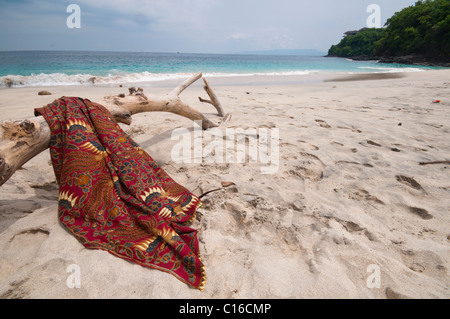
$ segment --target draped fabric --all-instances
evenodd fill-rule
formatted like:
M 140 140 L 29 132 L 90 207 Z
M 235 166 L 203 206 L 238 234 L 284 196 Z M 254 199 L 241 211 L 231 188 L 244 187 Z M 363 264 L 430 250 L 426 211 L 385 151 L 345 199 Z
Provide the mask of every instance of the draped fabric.
M 87 248 L 105 250 L 117 256 L 134 262 L 138 264 L 168 272 L 194 288 L 203 289 L 205 282 L 204 268 L 199 255 L 197 231 L 185 226 L 195 218 L 195 213 L 201 202 L 199 198 L 177 183 L 137 144 L 123 131 L 106 108 L 88 100 L 75 97 L 63 97 L 46 106 L 35 109 L 36 116 L 43 115 L 51 130 L 50 152 L 53 168 L 59 187 L 59 197 L 58 214 L 60 222 Z

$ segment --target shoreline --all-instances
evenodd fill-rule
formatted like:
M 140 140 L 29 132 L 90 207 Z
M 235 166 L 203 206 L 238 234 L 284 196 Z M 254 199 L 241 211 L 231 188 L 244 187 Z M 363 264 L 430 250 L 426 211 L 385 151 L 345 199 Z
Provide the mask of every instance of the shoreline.
M 124 85 L 147 85 L 150 83 L 162 83 L 181 80 L 198 71 L 171 73 L 150 73 L 146 71 L 138 73 L 129 72 L 122 74 L 94 75 L 86 73 L 76 74 L 67 74 L 55 71 L 55 73 L 43 73 L 27 75 L 8 75 L 0 76 L 0 88 L 57 86 L 86 85 L 97 85 L 112 86 L 121 84 Z M 278 78 L 296 78 L 303 82 L 311 81 L 310 79 L 318 78 L 330 75 L 369 73 L 396 73 L 422 71 L 427 71 L 426 67 L 421 68 L 413 65 L 402 68 L 395 67 L 389 68 L 385 67 L 378 68 L 375 66 L 360 66 L 354 69 L 349 66 L 347 71 L 338 71 L 322 70 L 319 65 L 315 70 L 314 65 L 306 66 L 304 70 L 286 71 L 246 72 L 233 72 L 229 73 L 213 72 L 203 72 L 204 77 L 222 79 L 231 78 L 235 79 L 242 78 L 239 82 L 254 81 L 252 79 L 277 77 Z M 361 70 L 365 68 L 374 69 L 380 69 L 372 72 Z M 340 58 L 344 60 L 351 60 L 349 59 Z M 44 85 L 39 83 L 49 83 Z M 373 63 L 370 65 L 377 65 Z
M 338 71 L 334 72 L 312 71 L 305 71 L 305 74 L 288 74 L 278 73 L 232 74 L 228 75 L 224 74 L 218 75 L 211 75 L 206 72 L 202 73 L 204 77 L 219 84 L 224 84 L 235 83 L 238 85 L 263 85 L 273 83 L 292 83 L 305 84 L 325 80 L 329 80 L 330 77 L 338 77 L 355 76 L 359 75 L 368 77 L 372 76 L 382 78 L 385 76 L 388 78 L 393 74 L 408 74 L 422 72 L 444 71 L 449 69 L 422 69 L 406 70 L 401 69 L 393 69 L 389 71 L 383 71 L 365 72 L 367 71 L 353 72 L 350 71 L 346 72 Z M 88 83 L 53 85 L 45 85 L 11 86 L 0 87 L 0 92 L 5 89 L 37 88 L 68 87 L 114 87 L 122 85 L 123 87 L 140 86 L 150 87 L 153 86 L 163 87 L 172 85 L 181 82 L 194 73 L 187 73 L 183 76 L 180 74 L 178 78 L 169 79 L 146 81 L 107 83 Z
M 438 61 L 428 61 L 425 57 L 418 55 L 410 54 L 412 55 L 400 56 L 385 57 L 373 56 L 369 56 L 365 55 L 359 56 L 344 57 L 335 55 L 325 55 L 324 58 L 340 58 L 349 59 L 353 61 L 372 61 L 377 63 L 392 64 L 398 64 L 414 66 L 433 67 L 437 67 L 450 68 L 450 62 Z

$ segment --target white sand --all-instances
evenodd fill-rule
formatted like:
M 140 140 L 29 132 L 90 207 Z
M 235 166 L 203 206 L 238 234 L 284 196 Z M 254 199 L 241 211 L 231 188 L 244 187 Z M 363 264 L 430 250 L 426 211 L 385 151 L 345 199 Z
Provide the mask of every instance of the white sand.
M 192 227 L 199 230 L 200 247 L 207 273 L 207 288 L 202 292 L 190 288 L 171 275 L 125 261 L 106 252 L 86 249 L 57 222 L 57 189 L 47 150 L 33 159 L 0 188 L 0 297 L 9 298 L 449 298 L 450 237 L 450 165 L 441 164 L 420 166 L 420 162 L 450 160 L 450 70 L 411 73 L 402 78 L 359 81 L 322 82 L 318 76 L 309 84 L 296 77 L 209 79 L 226 110 L 232 113 L 232 120 L 219 126 L 224 133 L 227 128 L 276 128 L 280 129 L 279 170 L 273 175 L 261 175 L 261 164 L 208 164 L 176 164 L 171 159 L 171 151 L 176 142 L 170 139 L 173 128 L 193 128 L 191 121 L 172 114 L 156 113 L 135 116 L 131 127 L 124 127 L 174 179 L 198 194 L 220 186 L 220 181 L 231 181 L 237 185 L 207 196 Z M 33 108 L 44 105 L 63 95 L 100 100 L 105 94 L 126 92 L 126 88 L 83 86 L 10 89 L 0 89 L 0 120 L 33 117 Z M 198 102 L 197 97 L 206 95 L 196 84 L 181 95 L 182 99 L 207 114 L 210 119 L 218 121 L 213 108 Z M 65 270 L 72 264 L 78 265 L 81 272 L 81 288 L 68 288 L 66 280 L 72 274 Z M 174 82 L 154 84 L 144 88 L 147 94 L 157 96 L 169 91 Z M 376 266 L 380 269 L 379 288 L 368 286 L 372 281 Z M 50 90 L 53 96 L 37 96 L 39 90 Z M 437 99 L 442 100 L 438 105 L 430 102 Z

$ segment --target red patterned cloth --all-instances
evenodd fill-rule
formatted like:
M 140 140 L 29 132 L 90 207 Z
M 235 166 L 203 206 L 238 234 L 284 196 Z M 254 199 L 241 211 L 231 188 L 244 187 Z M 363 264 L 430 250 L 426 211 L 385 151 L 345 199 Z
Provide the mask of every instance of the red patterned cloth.
M 51 128 L 50 154 L 54 170 L 59 187 L 59 200 L 58 215 L 61 222 L 86 248 L 105 250 L 117 256 L 145 266 L 168 272 L 193 287 L 202 290 L 205 283 L 204 267 L 199 256 L 197 232 L 185 225 L 194 219 L 196 210 L 201 204 L 199 198 L 177 183 L 141 148 L 119 127 L 108 110 L 102 106 L 85 99 L 73 97 L 63 97 L 35 111 L 36 116 L 42 115 Z

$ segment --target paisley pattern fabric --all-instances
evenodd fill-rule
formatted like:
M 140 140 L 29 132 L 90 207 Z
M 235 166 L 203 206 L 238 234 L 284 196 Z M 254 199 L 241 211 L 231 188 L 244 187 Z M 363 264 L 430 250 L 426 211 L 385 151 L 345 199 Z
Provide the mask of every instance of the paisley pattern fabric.
M 41 115 L 45 118 L 51 129 L 50 154 L 59 189 L 59 199 L 58 214 L 60 222 L 87 248 L 101 249 L 144 266 L 158 269 L 172 274 L 177 278 L 195 288 L 202 290 L 205 283 L 205 270 L 199 255 L 197 231 L 185 226 L 194 219 L 196 210 L 201 204 L 199 198 L 177 183 L 141 148 L 123 131 L 106 108 L 89 100 L 73 97 L 63 97 L 46 106 L 35 109 L 36 116 Z

